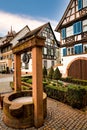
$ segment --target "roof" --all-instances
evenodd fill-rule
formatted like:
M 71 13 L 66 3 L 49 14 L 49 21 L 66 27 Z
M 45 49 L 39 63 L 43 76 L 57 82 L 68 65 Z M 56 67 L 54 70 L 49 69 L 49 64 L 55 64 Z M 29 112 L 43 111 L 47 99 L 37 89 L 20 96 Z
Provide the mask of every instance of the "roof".
M 59 43 L 56 38 L 52 29 L 50 22 L 49 22 L 45 24 L 27 33 L 25 36 L 20 39 L 19 40 L 20 43 L 23 39 L 23 41 L 33 36 L 39 36 L 39 35 L 47 25 L 49 25 L 53 34 L 54 37 L 57 43 L 57 46 L 59 46 Z
M 60 28 L 67 14 L 69 9 L 71 6 L 73 2 L 73 0 L 70 0 L 70 1 L 64 13 L 64 14 L 61 19 L 57 26 L 56 25 L 55 31 L 59 31 Z
M 46 26 L 50 23 L 47 23 L 43 25 L 33 30 L 32 30 L 25 35 L 25 36 L 18 40 L 20 41 L 24 40 L 30 37 L 35 35 L 39 35 L 40 31 Z
M 4 38 L 0 39 L 1 40 L 0 47 L 3 47 L 9 45 L 7 44 L 12 44 L 10 42 L 14 37 L 14 35 L 9 36 L 11 35 L 7 36 L 9 35 L 5 36 Z
M 25 27 L 26 29 L 26 26 L 29 30 L 30 32 L 30 27 L 29 29 L 28 25 L 27 25 L 23 28 L 17 33 L 16 34 L 15 38 L 22 30 L 24 30 Z
M 11 42 L 22 30 L 25 30 L 23 29 L 27 27 L 29 30 L 30 31 L 29 27 L 27 25 L 23 28 L 19 31 L 20 32 L 14 33 L 14 31 L 8 32 L 8 34 L 3 38 L 2 39 L 2 44 L 1 42 L 0 47 L 8 46 L 9 44 L 13 44 L 9 42 Z M 1 39 L 0 38 L 0 40 L 1 40 Z M 3 39 L 4 39 L 4 40 L 3 41 Z

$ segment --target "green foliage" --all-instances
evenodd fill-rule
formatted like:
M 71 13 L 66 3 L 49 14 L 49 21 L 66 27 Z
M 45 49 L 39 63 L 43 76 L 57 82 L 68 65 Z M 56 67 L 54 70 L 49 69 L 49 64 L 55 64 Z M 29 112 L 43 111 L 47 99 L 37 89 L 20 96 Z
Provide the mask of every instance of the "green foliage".
M 46 78 L 47 76 L 47 70 L 45 66 L 44 65 L 43 72 L 43 78 Z
M 30 79 L 26 77 L 22 77 L 21 79 L 23 82 L 27 82 L 28 79 Z
M 29 79 L 25 82 L 31 84 L 32 84 L 32 79 Z
M 59 101 L 66 103 L 72 106 L 73 107 L 80 109 L 85 107 L 86 105 L 87 107 L 87 86 L 83 86 L 79 85 L 69 84 L 67 86 L 63 86 L 65 85 L 63 84 L 58 83 L 55 85 L 54 86 L 55 82 L 52 80 L 48 85 L 46 81 L 45 85 L 42 86 L 44 86 L 44 90 L 47 94 L 49 97 L 56 99 Z
M 32 84 L 32 78 L 30 77 L 23 77 L 22 76 L 21 81 L 31 84 Z
M 87 85 L 87 80 L 75 79 L 74 79 L 71 77 L 67 77 L 65 78 L 61 78 L 62 81 L 72 83 L 85 86 Z
M 68 92 L 67 101 L 70 106 L 71 104 L 71 106 L 79 109 L 85 107 L 87 103 L 87 93 L 85 89 L 80 87 L 75 87 L 73 88 L 68 88 Z
M 24 90 L 29 90 L 30 88 L 26 86 L 23 86 L 22 84 L 21 89 Z
M 51 67 L 49 72 L 48 77 L 50 79 L 54 78 L 53 77 L 54 70 L 53 67 Z
M 55 70 L 53 75 L 53 79 L 57 80 L 61 78 L 62 75 L 61 74 L 58 68 L 58 66 Z

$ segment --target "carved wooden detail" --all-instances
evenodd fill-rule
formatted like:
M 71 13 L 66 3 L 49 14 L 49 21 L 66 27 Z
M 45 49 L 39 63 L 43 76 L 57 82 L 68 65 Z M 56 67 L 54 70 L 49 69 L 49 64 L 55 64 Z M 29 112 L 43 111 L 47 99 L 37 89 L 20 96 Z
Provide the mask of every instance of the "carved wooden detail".
M 73 36 L 71 36 L 67 38 L 66 37 L 65 41 L 66 45 L 68 43 L 75 42 L 75 37 Z
M 74 45 L 74 44 L 79 42 L 80 43 L 84 41 L 87 41 L 87 31 L 80 34 L 81 35 L 81 39 L 80 40 L 79 35 L 67 37 L 65 40 L 64 44 L 61 45 L 61 47 L 67 46 Z
M 79 10 L 80 17 L 82 17 L 82 16 L 87 14 L 87 8 L 83 8 L 80 12 Z
M 83 32 L 81 36 L 82 40 L 87 40 L 87 32 Z
M 72 21 L 73 22 L 78 19 L 81 18 L 82 18 L 87 15 L 87 7 L 83 8 L 84 9 L 78 10 L 77 6 L 78 8 L 78 2 L 77 1 L 73 1 L 73 3 L 71 7 L 68 12 L 68 13 L 65 18 L 63 23 L 62 24 L 62 25 L 66 25 L 66 24 L 71 22 Z

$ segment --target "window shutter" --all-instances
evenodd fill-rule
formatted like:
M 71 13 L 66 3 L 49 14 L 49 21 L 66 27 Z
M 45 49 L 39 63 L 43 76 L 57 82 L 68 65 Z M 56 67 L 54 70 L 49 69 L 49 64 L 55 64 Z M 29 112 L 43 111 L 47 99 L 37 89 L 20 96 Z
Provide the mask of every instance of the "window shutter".
M 66 38 L 66 28 L 63 28 L 62 31 L 62 39 Z
M 78 22 L 77 23 L 77 33 L 81 33 L 82 31 L 82 22 L 80 21 Z
M 66 48 L 63 48 L 63 56 L 66 56 Z
M 82 44 L 80 45 L 76 45 L 75 48 L 75 54 L 81 54 L 83 51 Z
M 82 0 L 78 0 L 78 10 L 82 9 Z
M 76 22 L 73 26 L 73 31 L 75 35 L 76 33 Z
M 82 45 L 79 45 L 79 53 L 80 55 L 83 51 Z
M 82 21 L 80 21 L 73 24 L 73 30 L 74 34 L 78 34 L 82 32 Z
M 78 46 L 75 46 L 75 54 L 78 54 Z

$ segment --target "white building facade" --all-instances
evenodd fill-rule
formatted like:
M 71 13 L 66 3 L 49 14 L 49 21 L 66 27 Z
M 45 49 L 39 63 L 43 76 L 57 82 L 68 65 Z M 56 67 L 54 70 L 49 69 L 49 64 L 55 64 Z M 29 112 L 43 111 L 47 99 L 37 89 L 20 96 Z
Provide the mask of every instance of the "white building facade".
M 62 73 L 62 76 L 65 77 L 69 76 L 75 78 L 83 79 L 87 79 L 87 74 L 86 76 L 87 68 L 87 0 L 70 0 L 70 2 L 62 18 L 56 28 L 56 31 L 60 32 L 61 36 L 60 41 L 61 39 L 61 63 L 62 65 L 58 67 Z

